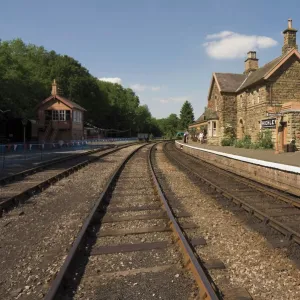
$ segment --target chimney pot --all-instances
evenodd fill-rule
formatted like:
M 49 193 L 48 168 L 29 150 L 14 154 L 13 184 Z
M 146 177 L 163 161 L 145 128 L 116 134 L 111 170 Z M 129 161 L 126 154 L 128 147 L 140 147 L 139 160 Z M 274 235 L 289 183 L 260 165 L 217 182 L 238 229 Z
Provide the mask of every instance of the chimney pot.
M 256 51 L 249 51 L 247 54 L 247 59 L 245 61 L 245 69 L 244 74 L 248 74 L 253 71 L 257 70 L 259 68 L 258 63 L 258 59 L 256 57 Z
M 284 43 L 282 49 L 282 55 L 284 55 L 294 49 L 298 49 L 298 47 L 296 41 L 296 36 L 297 30 L 292 27 L 292 19 L 288 19 L 288 28 L 283 31 L 284 37 Z
M 248 58 L 251 59 L 256 59 L 256 51 L 250 51 L 246 54 L 248 54 Z
M 56 82 L 56 81 L 54 78 L 52 85 L 52 93 L 51 91 L 52 96 L 58 95 L 58 90 Z

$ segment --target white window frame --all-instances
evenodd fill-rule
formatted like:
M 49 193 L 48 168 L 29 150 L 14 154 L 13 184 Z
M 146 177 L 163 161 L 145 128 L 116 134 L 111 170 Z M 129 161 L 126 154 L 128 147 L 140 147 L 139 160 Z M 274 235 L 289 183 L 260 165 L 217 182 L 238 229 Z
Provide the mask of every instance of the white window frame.
M 55 121 L 59 121 L 59 111 L 57 110 L 52 110 L 52 120 Z
M 59 120 L 62 121 L 66 121 L 66 111 L 64 110 L 60 110 L 59 113 Z
M 216 133 L 217 129 L 217 122 L 216 121 L 212 121 L 212 135 L 213 137 L 217 136 L 217 131 Z
M 80 123 L 82 123 L 82 113 L 81 111 L 73 110 L 73 122 Z

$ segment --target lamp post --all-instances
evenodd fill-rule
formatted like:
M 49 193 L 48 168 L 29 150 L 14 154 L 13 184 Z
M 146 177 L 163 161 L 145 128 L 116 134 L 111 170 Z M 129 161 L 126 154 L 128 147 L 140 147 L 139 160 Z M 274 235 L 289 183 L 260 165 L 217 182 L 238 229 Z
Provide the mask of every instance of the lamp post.
M 281 152 L 279 148 L 279 129 L 281 116 L 280 112 L 281 108 L 281 104 L 277 103 L 278 104 L 274 104 L 276 120 L 276 127 L 275 131 L 276 135 L 275 144 L 275 154 L 279 154 Z M 281 138 L 282 140 L 282 135 Z
M 25 153 L 26 134 L 26 127 L 28 120 L 25 118 L 22 119 L 23 129 L 23 149 Z

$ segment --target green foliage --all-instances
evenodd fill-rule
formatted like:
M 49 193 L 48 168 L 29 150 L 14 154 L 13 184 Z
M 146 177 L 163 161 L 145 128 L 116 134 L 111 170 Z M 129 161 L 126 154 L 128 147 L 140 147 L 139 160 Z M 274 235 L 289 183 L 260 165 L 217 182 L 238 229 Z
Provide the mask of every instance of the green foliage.
M 251 136 L 249 135 L 245 135 L 243 139 L 239 140 L 236 140 L 234 144 L 235 147 L 240 148 L 244 148 L 249 149 L 251 146 Z
M 133 91 L 118 84 L 114 84 L 100 81 L 89 73 L 78 61 L 66 55 L 60 55 L 53 51 L 48 51 L 43 48 L 31 44 L 27 45 L 20 39 L 17 40 L 0 42 L 0 80 L 1 84 L 0 97 L 0 109 L 5 110 L 11 110 L 11 117 L 28 117 L 36 118 L 35 106 L 50 95 L 52 81 L 56 78 L 60 91 L 61 95 L 83 106 L 87 111 L 85 116 L 85 120 L 101 128 L 112 128 L 122 130 L 131 129 L 131 134 L 134 135 L 138 132 L 151 132 L 158 136 L 161 134 L 157 121 L 151 115 L 147 106 L 140 106 L 139 98 Z
M 221 145 L 224 146 L 232 146 L 233 145 L 233 141 L 231 139 L 227 138 L 223 138 L 221 141 Z
M 255 143 L 251 142 L 251 136 L 249 135 L 245 135 L 245 137 L 241 140 L 236 140 L 234 144 L 234 146 L 238 148 L 257 149 L 271 149 L 273 148 L 272 137 L 272 132 L 269 130 L 264 130 L 266 131 L 259 132 L 257 136 L 257 140 Z
M 180 114 L 180 125 L 182 129 L 186 130 L 190 124 L 194 122 L 194 117 L 193 108 L 190 102 L 186 101 L 185 101 L 181 109 Z
M 224 133 L 224 137 L 221 142 L 221 145 L 224 146 L 232 146 L 234 145 L 236 140 L 236 136 L 235 131 L 233 127 L 229 125 L 228 124 L 225 128 Z
M 257 138 L 257 146 L 258 148 L 267 149 L 272 149 L 273 147 L 272 137 L 272 133 L 271 130 L 264 130 L 266 131 L 259 132 Z
M 170 114 L 168 118 L 165 118 L 157 120 L 161 131 L 163 134 L 163 136 L 169 139 L 174 138 L 177 132 L 179 125 L 179 120 L 176 114 Z

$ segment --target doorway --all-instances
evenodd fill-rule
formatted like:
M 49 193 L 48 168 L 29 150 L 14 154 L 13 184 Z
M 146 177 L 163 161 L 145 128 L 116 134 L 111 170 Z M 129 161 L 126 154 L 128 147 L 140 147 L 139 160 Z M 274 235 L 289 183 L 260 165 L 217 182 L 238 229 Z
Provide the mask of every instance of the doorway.
M 280 122 L 280 126 L 278 128 L 278 148 L 279 152 L 287 152 L 287 122 Z

